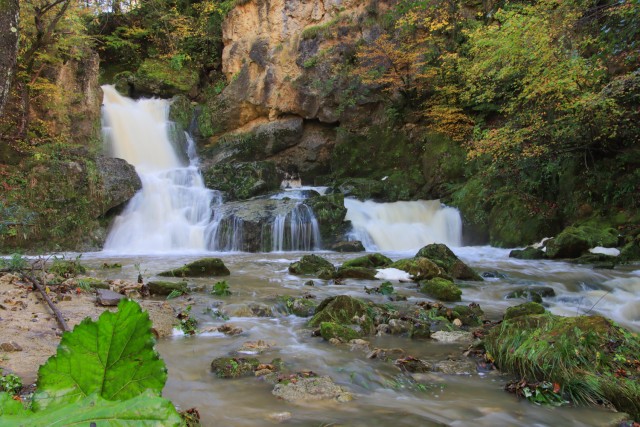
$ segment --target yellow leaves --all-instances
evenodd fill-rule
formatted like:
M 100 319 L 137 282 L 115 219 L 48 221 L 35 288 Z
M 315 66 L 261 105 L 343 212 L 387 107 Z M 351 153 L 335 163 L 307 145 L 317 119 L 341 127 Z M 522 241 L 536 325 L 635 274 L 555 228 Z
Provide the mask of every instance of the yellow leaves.
M 454 106 L 446 105 L 437 105 L 430 108 L 426 111 L 425 116 L 430 120 L 432 129 L 437 132 L 445 135 L 457 142 L 461 142 L 466 141 L 473 131 L 474 122 L 472 118 L 467 115 L 463 110 Z

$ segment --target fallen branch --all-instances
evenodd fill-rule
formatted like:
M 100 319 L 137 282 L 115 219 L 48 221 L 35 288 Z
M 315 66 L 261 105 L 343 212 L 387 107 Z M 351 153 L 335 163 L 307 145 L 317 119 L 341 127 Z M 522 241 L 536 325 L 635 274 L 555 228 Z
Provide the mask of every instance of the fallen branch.
M 62 314 L 59 309 L 55 306 L 53 302 L 49 297 L 39 280 L 30 274 L 23 272 L 23 276 L 38 290 L 53 312 L 56 317 L 57 322 L 61 329 L 65 332 L 70 330 Z

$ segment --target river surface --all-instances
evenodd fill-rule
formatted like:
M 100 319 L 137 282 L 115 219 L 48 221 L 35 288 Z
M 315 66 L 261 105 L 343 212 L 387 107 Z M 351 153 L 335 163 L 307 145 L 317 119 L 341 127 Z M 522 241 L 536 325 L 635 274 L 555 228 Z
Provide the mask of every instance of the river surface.
M 385 297 L 365 294 L 364 287 L 380 286 L 381 281 L 349 280 L 337 285 L 314 278 L 315 286 L 304 286 L 309 278 L 290 275 L 286 267 L 305 253 L 197 253 L 174 255 L 124 256 L 102 252 L 83 254 L 82 261 L 104 277 L 135 280 L 139 272 L 149 281 L 159 272 L 207 256 L 221 257 L 232 273 L 226 279 L 233 293 L 226 298 L 208 294 L 216 278 L 190 279 L 191 285 L 204 287 L 183 301 L 174 300 L 174 304 L 190 305 L 202 331 L 228 323 L 241 327 L 245 332 L 234 337 L 211 331 L 190 337 L 179 334 L 159 341 L 157 347 L 170 372 L 164 394 L 182 409 L 198 407 L 204 426 L 265 426 L 277 424 L 269 418 L 273 413 L 289 412 L 292 418 L 284 424 L 295 426 L 423 426 L 441 425 L 462 426 L 562 426 L 609 425 L 617 415 L 602 409 L 566 407 L 557 408 L 536 406 L 503 391 L 504 384 L 511 378 L 495 373 L 456 376 L 433 373 L 410 376 L 387 362 L 367 359 L 364 350 L 351 350 L 348 345 L 335 346 L 318 337 L 312 337 L 304 318 L 275 313 L 268 317 L 232 317 L 226 321 L 211 314 L 221 304 L 240 313 L 245 304 L 255 302 L 275 307 L 275 295 L 313 294 L 319 301 L 328 296 L 345 294 L 380 302 L 388 302 Z M 478 302 L 489 318 L 498 319 L 509 305 L 520 304 L 523 300 L 505 300 L 505 294 L 517 287 L 543 285 L 553 287 L 558 296 L 544 299 L 551 312 L 566 315 L 596 313 L 605 315 L 636 331 L 640 330 L 640 267 L 636 265 L 609 270 L 600 270 L 554 261 L 521 261 L 508 258 L 508 251 L 487 247 L 460 247 L 452 250 L 478 272 L 497 272 L 499 277 L 480 282 L 461 282 L 463 303 Z M 258 357 L 265 364 L 280 356 L 290 371 L 311 370 L 320 375 L 327 375 L 354 395 L 354 401 L 344 403 L 331 401 L 294 404 L 280 400 L 271 394 L 272 385 L 255 378 L 219 379 L 209 371 L 213 358 L 228 356 L 246 341 L 269 341 L 274 347 Z M 405 349 L 409 354 L 434 362 L 461 356 L 462 346 L 427 340 L 410 340 L 401 336 L 369 337 L 372 347 Z M 394 282 L 395 290 L 408 297 L 407 304 L 429 299 L 417 292 L 415 284 Z M 359 254 L 318 253 L 337 265 Z M 102 262 L 122 262 L 122 270 L 100 270 Z M 385 253 L 395 260 L 415 253 Z

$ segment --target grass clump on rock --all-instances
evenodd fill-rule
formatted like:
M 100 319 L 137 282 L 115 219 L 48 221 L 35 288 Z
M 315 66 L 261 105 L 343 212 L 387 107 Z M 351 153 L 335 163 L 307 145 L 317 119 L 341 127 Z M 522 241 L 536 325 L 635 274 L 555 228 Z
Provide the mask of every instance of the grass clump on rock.
M 636 419 L 640 418 L 640 374 L 638 356 L 640 352 L 640 341 L 637 335 L 600 316 L 561 317 L 548 313 L 537 315 L 520 316 L 506 320 L 487 335 L 485 342 L 486 349 L 499 369 L 515 374 L 528 381 L 545 381 L 558 384 L 561 394 L 575 403 L 600 405 L 610 403 L 620 411 L 626 412 Z

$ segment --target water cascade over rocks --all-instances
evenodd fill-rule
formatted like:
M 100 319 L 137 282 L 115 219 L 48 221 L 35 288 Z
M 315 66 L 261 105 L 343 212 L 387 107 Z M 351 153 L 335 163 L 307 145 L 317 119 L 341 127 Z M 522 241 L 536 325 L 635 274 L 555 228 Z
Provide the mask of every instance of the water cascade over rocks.
M 346 219 L 352 222 L 353 230 L 350 237 L 354 240 L 360 240 L 368 251 L 400 251 L 417 250 L 426 245 L 433 243 L 441 243 L 455 247 L 462 245 L 462 222 L 458 209 L 444 206 L 437 200 L 427 201 L 403 201 L 392 203 L 378 203 L 371 201 L 362 202 L 354 199 L 345 199 L 345 207 L 348 209 Z

